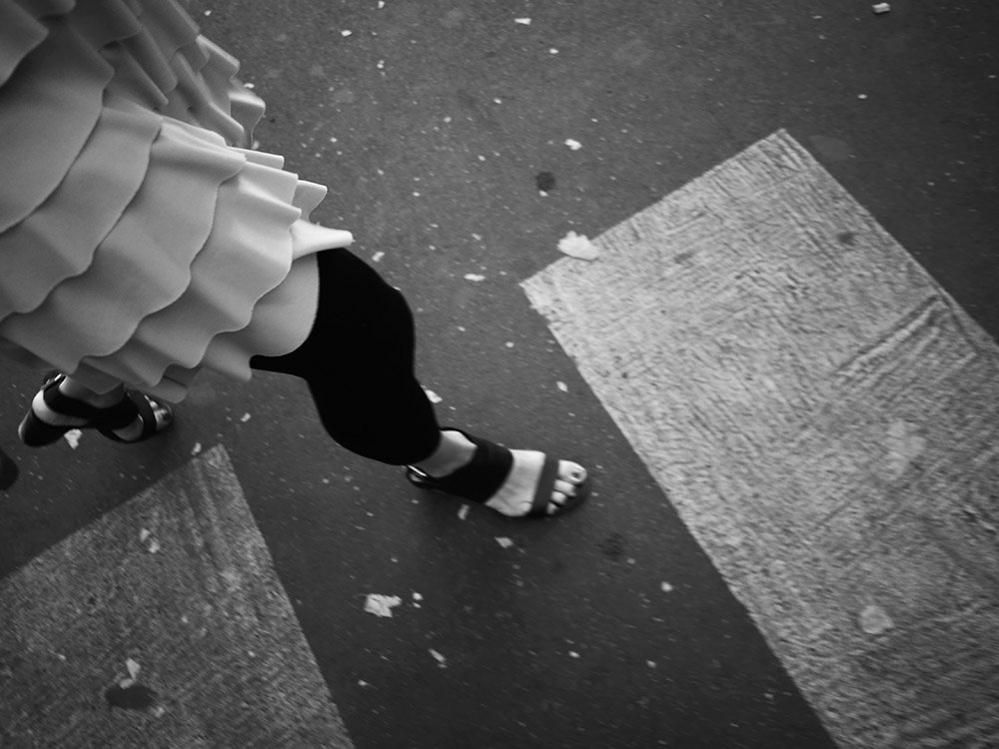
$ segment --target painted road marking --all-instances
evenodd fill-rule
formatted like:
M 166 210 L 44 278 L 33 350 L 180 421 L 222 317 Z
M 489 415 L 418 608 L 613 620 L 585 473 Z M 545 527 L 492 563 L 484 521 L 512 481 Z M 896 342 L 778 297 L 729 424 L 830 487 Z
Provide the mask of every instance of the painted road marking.
M 999 545 L 999 348 L 883 229 L 790 135 L 780 130 L 596 239 L 601 259 L 589 264 L 565 257 L 524 283 L 524 290 L 725 578 L 835 738 L 846 746 L 922 746 L 925 739 L 957 745 L 999 745 Z
M 119 747 L 152 746 L 319 746 L 349 749 L 352 744 L 282 588 L 224 449 L 217 446 L 90 526 L 79 531 L 0 583 L 0 744 L 14 746 L 52 745 Z

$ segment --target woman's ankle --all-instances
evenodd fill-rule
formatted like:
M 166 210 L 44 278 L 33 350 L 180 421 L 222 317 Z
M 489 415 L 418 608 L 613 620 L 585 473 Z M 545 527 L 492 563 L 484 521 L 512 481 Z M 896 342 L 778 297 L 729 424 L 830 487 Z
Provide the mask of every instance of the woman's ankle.
M 124 387 L 120 384 L 110 391 L 103 393 L 97 393 L 71 378 L 67 375 L 59 385 L 59 390 L 67 397 L 82 401 L 97 408 L 103 408 L 115 405 L 125 397 Z
M 474 455 L 476 449 L 475 445 L 459 432 L 454 430 L 442 430 L 440 442 L 436 451 L 427 459 L 415 464 L 416 468 L 431 476 L 440 477 L 450 474 L 469 463 Z

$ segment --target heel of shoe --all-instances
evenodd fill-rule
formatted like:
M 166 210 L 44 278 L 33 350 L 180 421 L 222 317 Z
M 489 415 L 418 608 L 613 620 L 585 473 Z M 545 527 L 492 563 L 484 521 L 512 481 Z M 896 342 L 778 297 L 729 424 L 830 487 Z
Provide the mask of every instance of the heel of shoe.
M 70 431 L 73 427 L 49 425 L 37 418 L 33 411 L 29 411 L 18 427 L 18 435 L 22 442 L 28 447 L 42 447 L 52 444 L 60 439 L 66 432 Z

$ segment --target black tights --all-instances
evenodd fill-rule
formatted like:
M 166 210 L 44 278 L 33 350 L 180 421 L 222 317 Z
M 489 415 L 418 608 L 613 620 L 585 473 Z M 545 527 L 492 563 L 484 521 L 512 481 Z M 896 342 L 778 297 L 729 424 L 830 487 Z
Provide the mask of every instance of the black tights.
M 438 447 L 440 432 L 433 408 L 414 374 L 415 334 L 413 317 L 405 298 L 365 262 L 344 248 L 319 252 L 319 300 L 316 320 L 308 338 L 297 350 L 279 357 L 254 356 L 250 363 L 254 369 L 298 375 L 307 382 L 323 425 L 334 440 L 354 453 L 385 463 L 396 465 L 416 463 L 429 457 Z

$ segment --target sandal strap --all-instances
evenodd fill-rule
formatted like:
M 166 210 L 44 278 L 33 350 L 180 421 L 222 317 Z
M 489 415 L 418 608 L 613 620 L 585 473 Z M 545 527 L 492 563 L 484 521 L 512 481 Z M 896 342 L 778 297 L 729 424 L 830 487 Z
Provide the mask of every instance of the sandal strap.
M 125 397 L 117 403 L 106 408 L 98 409 L 99 413 L 93 424 L 99 431 L 121 429 L 130 425 L 141 415 L 135 402 L 129 397 L 130 393 L 126 391 Z
M 100 424 L 97 429 L 102 435 L 114 441 L 126 443 L 134 443 L 143 441 L 169 426 L 169 419 L 161 424 L 153 405 L 162 408 L 169 415 L 169 410 L 165 409 L 145 394 L 130 388 L 126 388 L 126 398 L 118 405 L 122 407 L 119 412 L 118 420 Z M 140 434 L 135 439 L 125 440 L 115 434 L 113 430 L 123 428 L 133 423 L 137 417 L 141 420 L 142 426 Z
M 459 429 L 447 428 L 448 431 L 455 431 L 460 433 L 476 446 L 476 451 L 468 464 L 444 477 L 438 478 L 420 472 L 420 483 L 428 488 L 432 488 L 479 503 L 484 503 L 496 493 L 506 480 L 513 465 L 513 455 L 508 449 L 487 440 L 475 437 Z
M 101 410 L 85 402 L 68 396 L 62 393 L 59 387 L 65 376 L 60 376 L 45 383 L 42 390 L 44 403 L 53 411 L 64 416 L 86 419 L 91 422 L 100 417 Z
M 552 490 L 558 477 L 559 461 L 546 455 L 541 473 L 537 483 L 530 510 L 528 511 L 527 516 L 534 517 L 545 517 L 549 516 L 548 507 L 552 499 Z M 572 503 L 571 499 L 567 505 Z

